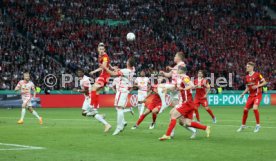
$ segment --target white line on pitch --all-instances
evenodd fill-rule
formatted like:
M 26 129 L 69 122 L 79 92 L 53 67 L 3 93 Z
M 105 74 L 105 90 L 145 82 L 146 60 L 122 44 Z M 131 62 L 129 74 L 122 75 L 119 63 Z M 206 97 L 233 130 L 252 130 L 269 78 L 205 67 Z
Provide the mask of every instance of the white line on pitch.
M 16 147 L 17 148 L 2 149 L 0 149 L 0 151 L 13 150 L 37 150 L 46 149 L 43 147 L 30 146 L 26 145 L 12 144 L 4 143 L 0 143 L 0 145 L 8 146 L 12 147 Z

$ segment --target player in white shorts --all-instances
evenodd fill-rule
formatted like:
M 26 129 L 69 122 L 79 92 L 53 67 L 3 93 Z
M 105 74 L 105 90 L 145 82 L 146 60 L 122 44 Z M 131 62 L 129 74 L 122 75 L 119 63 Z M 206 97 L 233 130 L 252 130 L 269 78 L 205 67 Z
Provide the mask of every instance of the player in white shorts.
M 172 78 L 171 83 L 161 84 L 158 86 L 160 92 L 160 89 L 164 89 L 161 91 L 166 91 L 166 89 L 170 89 L 170 94 L 172 103 L 176 105 L 176 104 L 181 103 L 181 100 L 179 96 L 179 91 L 175 90 L 178 85 L 179 87 L 179 82 L 181 82 L 181 80 L 179 80 L 179 75 L 178 77 L 177 71 L 179 66 L 186 66 L 184 62 L 184 54 L 181 52 L 177 52 L 174 58 L 174 62 L 177 64 L 173 67 L 174 68 L 168 67 L 170 71 L 170 72 L 167 73 L 163 71 L 160 71 L 159 75 L 160 74 L 168 78 Z M 167 107 L 169 106 L 167 105 L 165 106 L 162 104 L 161 112 Z M 163 100 L 165 100 L 164 95 L 163 93 L 162 96 L 160 94 L 161 99 L 163 99 L 162 102 L 163 104 Z
M 133 77 L 135 73 L 134 65 L 135 61 L 133 58 L 129 58 L 127 62 L 127 68 L 117 70 L 113 71 L 103 66 L 100 66 L 104 69 L 112 76 L 119 76 L 120 78 L 120 80 L 115 98 L 115 100 L 114 104 L 117 110 L 117 127 L 113 134 L 113 135 L 117 135 L 124 130 L 124 121 L 125 123 L 124 114 L 124 108 L 126 107 L 128 95 L 129 94 L 130 86 L 132 86 L 132 83 Z
M 89 77 L 88 78 L 85 74 L 84 76 L 84 72 L 82 69 L 78 69 L 77 72 L 77 76 L 78 76 L 80 81 L 80 85 L 81 89 L 73 89 L 73 90 L 84 94 L 84 101 L 82 107 L 82 115 L 85 116 L 91 116 L 93 117 L 105 125 L 105 129 L 104 132 L 108 132 L 111 128 L 111 125 L 106 121 L 102 115 L 98 114 L 98 110 L 90 106 L 91 98 L 89 94 L 91 90 L 91 83 Z
M 42 117 L 40 117 L 36 111 L 32 108 L 32 105 L 31 100 L 36 97 L 35 85 L 34 84 L 31 80 L 30 82 L 30 76 L 29 72 L 24 72 L 23 76 L 24 78 L 24 80 L 20 80 L 15 88 L 15 91 L 19 91 L 20 90 L 23 103 L 22 104 L 21 117 L 18 121 L 17 123 L 19 124 L 23 124 L 24 123 L 24 119 L 26 111 L 26 107 L 28 109 L 30 113 L 31 113 L 38 119 L 40 124 L 43 124 Z M 33 97 L 32 94 L 32 90 L 33 92 Z
M 162 94 L 160 95 L 161 99 L 161 100 L 166 98 L 164 96 L 169 90 L 172 104 L 176 109 L 182 102 L 182 100 L 177 89 L 180 85 L 182 80 L 177 72 L 180 66 L 181 67 L 186 67 L 186 65 L 184 62 L 184 53 L 182 52 L 177 52 L 174 58 L 174 61 L 176 64 L 173 68 L 169 67 L 170 72 L 167 73 L 163 71 L 161 71 L 158 73 L 168 78 L 170 78 L 172 79 L 171 84 L 161 84 L 158 86 L 160 90 L 161 88 L 162 90 Z M 191 127 L 187 127 L 188 130 L 192 132 L 192 137 L 193 139 L 196 135 L 196 129 Z M 161 113 L 166 107 L 167 109 L 168 105 L 164 106 L 162 103 L 162 107 L 160 111 Z M 174 131 L 173 130 L 172 135 L 174 135 Z
M 115 77 L 117 78 L 113 79 L 112 85 L 111 87 L 115 93 L 116 93 L 115 98 L 118 98 L 119 97 L 119 93 L 121 77 Z M 133 115 L 134 115 L 134 112 L 132 107 L 131 107 L 127 109 L 123 109 L 124 113 L 129 112 Z M 124 127 L 128 126 L 127 125 L 127 123 L 124 119 L 123 123 L 124 121 Z M 133 87 L 132 86 L 131 83 L 129 89 Z M 128 98 L 127 96 L 126 100 L 127 99 L 126 103 L 127 105 Z M 123 97 L 119 98 L 122 99 L 126 99 Z M 116 101 L 114 101 L 114 103 L 115 107 L 116 105 L 115 106 Z
M 150 82 L 149 78 L 147 77 L 145 77 L 145 72 L 142 70 L 140 74 L 140 77 L 137 77 L 135 81 L 135 86 L 139 87 L 138 88 L 138 102 L 140 102 L 144 101 L 148 94 L 148 89 Z M 141 103 L 138 103 L 138 107 L 139 115 L 140 116 L 143 114 L 144 110 L 144 103 L 140 104 Z

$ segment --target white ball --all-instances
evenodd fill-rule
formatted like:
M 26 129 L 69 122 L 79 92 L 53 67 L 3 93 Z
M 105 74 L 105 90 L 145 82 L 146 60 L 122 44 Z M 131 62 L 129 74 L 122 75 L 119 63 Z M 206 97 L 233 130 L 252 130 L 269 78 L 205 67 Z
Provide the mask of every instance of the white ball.
M 135 39 L 135 34 L 131 32 L 129 32 L 126 37 L 128 41 L 134 41 Z

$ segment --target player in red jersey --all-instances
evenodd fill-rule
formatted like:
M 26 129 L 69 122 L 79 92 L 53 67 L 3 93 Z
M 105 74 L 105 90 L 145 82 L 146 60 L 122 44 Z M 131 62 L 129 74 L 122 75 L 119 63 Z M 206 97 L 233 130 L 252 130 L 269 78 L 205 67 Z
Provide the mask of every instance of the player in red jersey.
M 255 63 L 251 62 L 248 62 L 246 66 L 246 70 L 248 73 L 248 75 L 246 75 L 246 81 L 245 79 L 246 84 L 246 88 L 244 92 L 241 95 L 242 98 L 247 92 L 249 92 L 249 96 L 245 106 L 244 109 L 241 127 L 236 131 L 239 132 L 240 132 L 246 128 L 246 121 L 248 116 L 248 112 L 252 107 L 254 112 L 256 120 L 256 126 L 254 130 L 254 132 L 258 132 L 260 129 L 261 128 L 260 123 L 260 118 L 258 108 L 260 104 L 262 97 L 262 87 L 266 85 L 267 83 L 263 77 L 260 73 L 254 71 L 254 69 Z
M 145 101 L 139 101 L 140 104 L 145 103 L 145 107 L 147 108 L 143 114 L 141 115 L 136 123 L 132 128 L 132 129 L 136 129 L 148 114 L 152 113 L 152 122 L 149 128 L 149 129 L 153 129 L 155 126 L 156 119 L 159 112 L 161 108 L 162 104 L 162 102 L 157 90 L 157 85 L 153 85 L 152 89 L 149 94 L 144 100 Z
M 181 66 L 179 67 L 178 68 L 178 73 L 182 81 L 180 87 L 177 88 L 181 91 L 180 92 L 182 100 L 182 104 L 177 108 L 175 108 L 170 112 L 171 118 L 171 120 L 168 128 L 166 134 L 159 138 L 160 141 L 167 140 L 171 139 L 171 133 L 175 127 L 176 125 L 176 120 L 178 119 L 182 120 L 182 124 L 186 126 L 195 127 L 193 128 L 201 129 L 206 131 L 207 137 L 209 137 L 210 133 L 210 127 L 208 126 L 203 125 L 197 122 L 193 122 L 192 120 L 195 107 L 193 100 L 192 93 L 192 88 L 194 88 L 194 85 L 189 76 L 186 75 L 186 71 L 187 71 L 186 67 Z
M 110 75 L 106 70 L 102 68 L 99 68 L 95 70 L 90 72 L 90 75 L 92 75 L 96 73 L 101 71 L 101 73 L 99 77 L 97 78 L 95 83 L 93 84 L 91 94 L 91 104 L 93 107 L 94 108 L 98 108 L 99 106 L 99 95 L 98 91 L 103 87 L 105 86 L 107 82 L 110 77 Z M 105 49 L 105 47 L 103 43 L 99 43 L 98 48 L 99 57 L 98 58 L 99 64 L 103 65 L 105 67 L 110 67 L 110 61 L 109 57 L 106 52 Z
M 213 123 L 216 123 L 216 118 L 213 113 L 211 109 L 208 106 L 208 104 L 207 95 L 210 90 L 210 86 L 208 82 L 204 77 L 204 74 L 202 70 L 199 70 L 198 73 L 198 78 L 194 80 L 195 88 L 196 88 L 196 92 L 194 102 L 196 109 L 195 107 L 195 112 L 197 120 L 200 122 L 200 117 L 198 112 L 198 108 L 199 108 L 201 104 L 210 115 L 212 117 Z

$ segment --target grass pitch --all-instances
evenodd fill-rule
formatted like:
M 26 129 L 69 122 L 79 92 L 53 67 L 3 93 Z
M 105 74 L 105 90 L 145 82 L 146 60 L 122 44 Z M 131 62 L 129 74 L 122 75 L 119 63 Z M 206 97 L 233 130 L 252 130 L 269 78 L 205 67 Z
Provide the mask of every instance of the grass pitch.
M 111 135 L 116 126 L 116 112 L 113 108 L 105 109 L 100 109 L 99 112 L 106 114 L 106 119 L 113 127 L 110 133 L 103 133 L 103 125 L 98 122 L 93 118 L 86 118 L 80 115 L 82 109 L 37 109 L 38 113 L 44 118 L 44 124 L 40 126 L 36 119 L 30 113 L 26 113 L 25 121 L 23 125 L 19 125 L 16 123 L 20 115 L 20 109 L 0 109 L 0 161 L 105 161 L 133 161 L 137 160 L 150 161 L 175 161 L 179 160 L 192 161 L 234 161 L 238 160 L 259 161 L 276 161 L 275 151 L 276 147 L 276 106 L 266 106 L 260 108 L 261 125 L 262 127 L 260 133 L 253 133 L 255 122 L 253 111 L 250 111 L 247 123 L 249 127 L 244 132 L 238 133 L 236 131 L 241 123 L 242 111 L 242 107 L 214 107 L 212 108 L 217 118 L 217 124 L 212 124 L 210 116 L 204 109 L 200 109 L 201 118 L 202 124 L 207 124 L 212 126 L 211 137 L 206 139 L 204 130 L 199 132 L 195 140 L 189 139 L 190 133 L 180 126 L 176 126 L 175 137 L 173 140 L 162 142 L 158 140 L 166 131 L 169 121 L 169 109 L 158 116 L 156 129 L 150 130 L 148 129 L 151 119 L 151 114 L 147 117 L 138 129 L 134 130 L 129 129 L 138 120 L 137 111 L 134 117 L 128 113 L 125 114 L 128 125 L 124 131 L 118 136 Z

